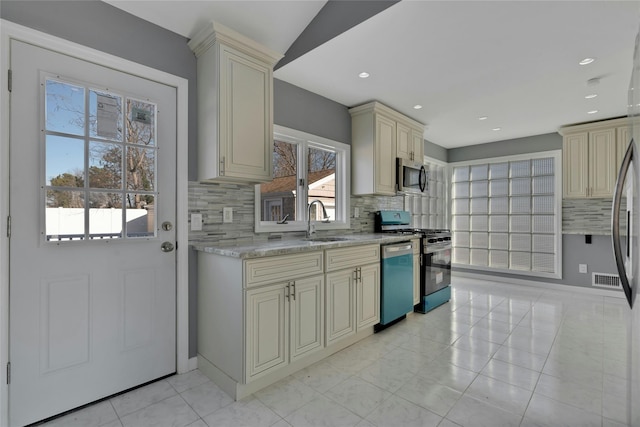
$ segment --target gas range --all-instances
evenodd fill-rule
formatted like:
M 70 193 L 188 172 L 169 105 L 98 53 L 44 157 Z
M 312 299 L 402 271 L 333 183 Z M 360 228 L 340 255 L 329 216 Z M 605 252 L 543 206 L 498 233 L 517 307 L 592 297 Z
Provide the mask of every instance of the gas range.
M 421 238 L 420 260 L 420 302 L 413 307 L 416 312 L 425 313 L 450 300 L 451 294 L 450 284 L 451 280 L 451 232 L 447 229 L 428 229 L 414 228 L 410 227 L 411 215 L 406 211 L 377 211 L 375 215 L 374 228 L 376 232 L 399 234 Z
M 447 229 L 430 229 L 414 228 L 410 226 L 411 216 L 409 212 L 405 211 L 377 211 L 375 214 L 374 228 L 376 232 L 398 234 L 422 238 L 423 251 L 431 250 L 435 248 L 442 249 L 446 249 L 451 247 L 451 232 Z

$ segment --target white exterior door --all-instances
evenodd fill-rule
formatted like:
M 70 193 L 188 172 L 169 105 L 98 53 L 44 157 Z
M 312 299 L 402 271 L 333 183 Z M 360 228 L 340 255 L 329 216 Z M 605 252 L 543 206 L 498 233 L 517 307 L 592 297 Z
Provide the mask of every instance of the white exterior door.
M 176 367 L 176 256 L 170 245 L 175 244 L 176 190 L 176 92 L 174 88 L 17 41 L 11 41 L 12 74 L 10 148 L 10 319 L 9 334 L 11 377 L 9 388 L 9 418 L 11 427 L 34 422 L 174 372 Z

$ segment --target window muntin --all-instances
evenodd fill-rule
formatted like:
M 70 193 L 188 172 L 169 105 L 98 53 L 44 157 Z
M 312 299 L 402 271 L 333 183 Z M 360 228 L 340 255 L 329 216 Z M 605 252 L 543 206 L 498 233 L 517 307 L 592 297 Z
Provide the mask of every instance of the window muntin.
M 87 84 L 62 80 L 58 77 L 44 76 L 44 135 L 43 140 L 44 162 L 44 229 L 42 233 L 46 241 L 76 241 L 149 237 L 156 236 L 155 207 L 158 195 L 156 189 L 157 148 L 156 139 L 156 104 L 105 90 L 92 88 Z
M 273 181 L 256 186 L 256 232 L 298 231 L 306 230 L 307 207 L 310 202 L 317 199 L 322 201 L 330 218 L 330 223 L 317 223 L 317 230 L 349 228 L 349 208 L 350 180 L 347 166 L 350 162 L 350 151 L 347 145 L 276 125 L 274 135 L 274 151 L 273 155 L 274 175 Z M 321 220 L 322 211 L 313 204 L 311 211 L 311 220 Z M 287 215 L 286 224 L 279 224 Z
M 526 160 L 521 155 L 453 165 L 452 171 L 452 201 L 453 263 L 469 268 L 474 268 L 498 271 L 517 271 L 518 273 L 557 278 L 561 277 L 561 194 L 558 178 L 561 174 L 560 155 L 555 152 L 531 154 Z

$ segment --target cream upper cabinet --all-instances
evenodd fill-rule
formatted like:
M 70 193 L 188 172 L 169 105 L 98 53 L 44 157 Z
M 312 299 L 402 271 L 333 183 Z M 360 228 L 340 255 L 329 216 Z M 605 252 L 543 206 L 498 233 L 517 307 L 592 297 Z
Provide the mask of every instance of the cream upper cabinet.
M 607 198 L 612 197 L 616 179 L 616 164 L 617 157 L 615 129 L 606 129 L 589 133 L 589 197 L 600 197 Z
M 411 128 L 408 126 L 400 122 L 396 124 L 397 147 L 396 152 L 396 156 L 401 158 L 413 160 L 413 140 L 411 136 Z
M 425 126 L 377 102 L 372 102 L 367 104 L 349 109 L 352 119 L 352 143 L 351 148 L 352 194 L 359 195 L 369 194 L 388 195 L 396 195 L 396 157 L 410 159 L 419 157 L 418 161 L 422 161 L 423 151 L 422 132 Z M 420 142 L 417 141 L 416 134 L 420 134 Z
M 622 159 L 621 154 L 622 147 L 627 136 L 623 130 L 626 119 L 616 119 L 561 128 L 559 132 L 563 137 L 563 197 L 568 198 L 611 198 L 614 190 L 618 169 Z
M 422 163 L 423 159 L 424 144 L 423 137 L 423 130 L 414 128 L 402 122 L 396 122 L 397 147 L 396 154 L 397 157 Z
M 197 56 L 198 112 L 198 176 L 200 180 L 211 180 L 241 182 L 263 182 L 272 180 L 273 122 L 273 66 L 282 56 L 232 30 L 217 23 L 211 23 L 189 42 L 189 46 Z
M 588 180 L 588 133 L 585 132 L 564 137 L 563 144 L 563 172 L 564 177 L 563 184 L 565 198 L 584 198 L 587 196 Z
M 616 129 L 617 140 L 616 144 L 617 150 L 617 165 L 616 169 L 618 170 L 622 164 L 623 159 L 630 142 L 631 138 L 631 134 L 629 126 L 623 126 Z
M 424 132 L 423 128 L 417 129 L 413 128 L 411 132 L 411 135 L 413 147 L 413 159 L 418 162 L 422 163 L 424 156 L 424 143 L 423 132 Z

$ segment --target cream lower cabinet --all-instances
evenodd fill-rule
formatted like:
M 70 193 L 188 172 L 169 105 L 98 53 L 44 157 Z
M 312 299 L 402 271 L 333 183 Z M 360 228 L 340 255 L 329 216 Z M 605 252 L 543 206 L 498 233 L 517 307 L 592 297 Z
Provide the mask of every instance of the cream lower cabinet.
M 198 368 L 235 399 L 241 399 L 268 385 L 320 360 L 373 333 L 373 325 L 379 322 L 380 296 L 379 244 L 365 245 L 245 259 L 203 252 L 198 252 Z
M 248 381 L 269 373 L 295 360 L 323 347 L 324 331 L 324 276 L 320 275 L 270 286 L 247 290 L 245 298 L 246 316 L 246 372 Z
M 380 311 L 380 245 L 364 245 L 366 246 L 332 249 L 327 250 L 325 256 L 327 273 L 325 277 L 326 287 L 326 345 L 328 346 L 361 330 L 379 323 Z
M 356 331 L 372 326 L 379 323 L 380 315 L 380 267 L 378 263 L 359 267 L 358 276 L 356 283 Z

